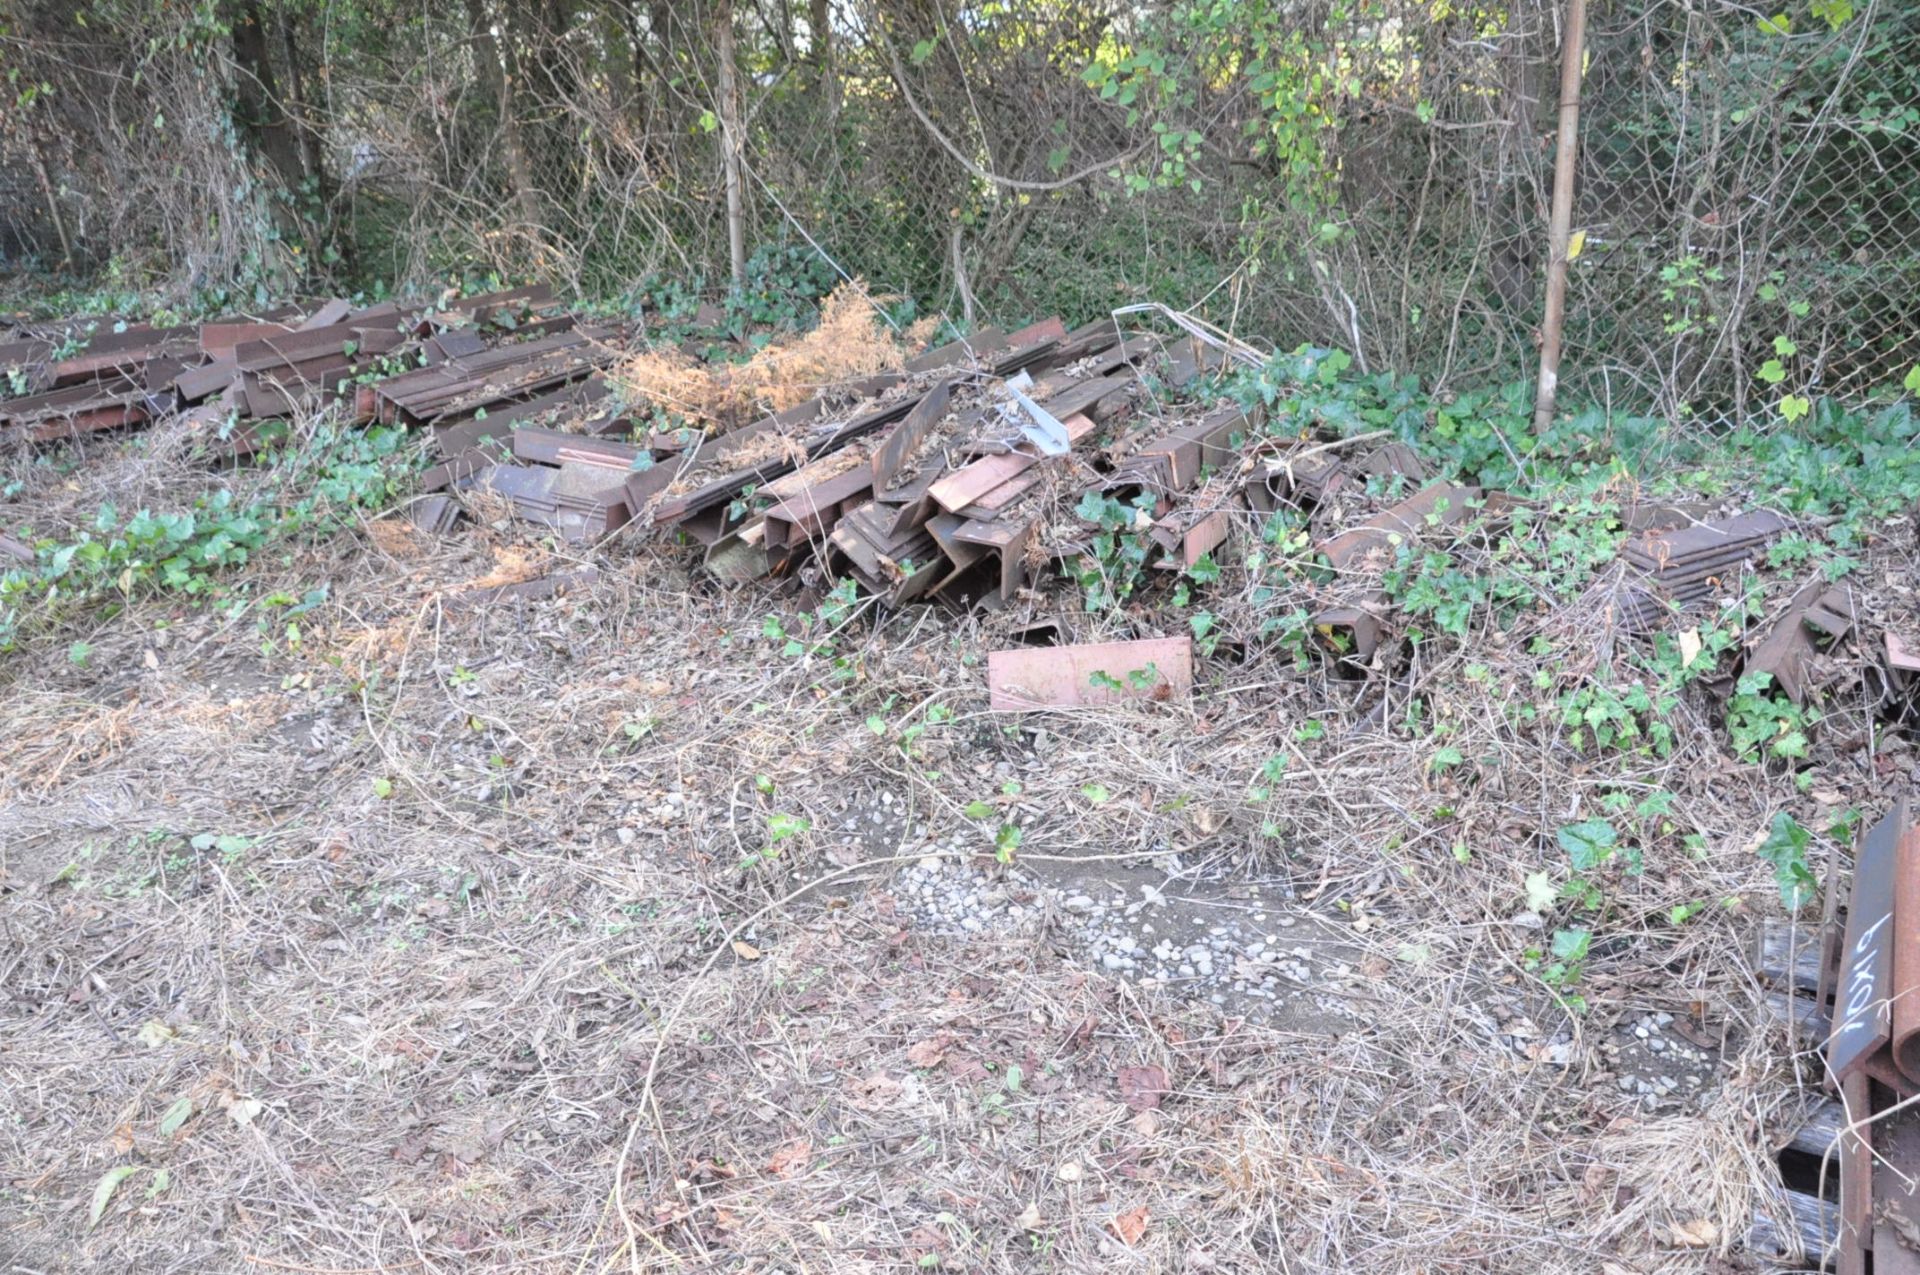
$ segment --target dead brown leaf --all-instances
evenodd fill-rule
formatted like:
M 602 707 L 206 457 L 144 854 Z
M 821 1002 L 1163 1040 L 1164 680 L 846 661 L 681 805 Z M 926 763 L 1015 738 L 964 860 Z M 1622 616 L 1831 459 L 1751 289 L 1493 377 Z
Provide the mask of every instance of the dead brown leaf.
M 1157 1066 L 1119 1069 L 1117 1078 L 1121 1099 L 1133 1111 L 1157 1109 L 1170 1089 L 1169 1077 L 1164 1068 Z
M 811 1157 L 811 1143 L 805 1140 L 796 1140 L 786 1144 L 774 1152 L 767 1166 L 767 1171 L 776 1177 L 791 1178 L 804 1169 Z
M 1684 1222 L 1674 1222 L 1671 1226 L 1673 1242 L 1683 1247 L 1698 1248 L 1711 1247 L 1719 1241 L 1719 1227 L 1711 1219 L 1700 1218 Z
M 952 1078 L 962 1083 L 978 1083 L 987 1079 L 989 1074 L 985 1067 L 978 1059 L 968 1055 L 951 1055 L 946 1060 L 947 1069 Z
M 849 1083 L 850 1100 L 855 1106 L 865 1110 L 881 1110 L 892 1106 L 899 1100 L 904 1088 L 900 1081 L 884 1073 L 877 1073 Z
M 944 1061 L 948 1050 L 955 1041 L 951 1032 L 941 1032 L 910 1045 L 906 1053 L 907 1061 L 913 1066 L 919 1068 L 932 1068 Z
M 1136 1246 L 1143 1237 L 1149 1225 L 1149 1214 L 1145 1205 L 1116 1215 L 1111 1221 L 1112 1228 L 1120 1239 L 1130 1247 Z

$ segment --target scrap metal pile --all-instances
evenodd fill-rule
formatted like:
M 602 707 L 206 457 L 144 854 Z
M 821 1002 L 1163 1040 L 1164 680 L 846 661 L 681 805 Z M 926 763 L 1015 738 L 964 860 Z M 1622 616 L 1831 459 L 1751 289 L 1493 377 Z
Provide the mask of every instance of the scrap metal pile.
M 1168 560 L 1192 561 L 1226 536 L 1225 517 L 1210 523 L 1197 502 L 1203 469 L 1239 459 L 1228 443 L 1258 423 L 1236 408 L 1221 408 L 1169 425 L 1161 414 L 1142 411 L 1151 383 L 1175 392 L 1194 380 L 1204 361 L 1190 341 L 1122 340 L 1111 320 L 1069 333 L 1055 319 L 1010 335 L 991 330 L 916 357 L 902 371 L 859 386 L 860 397 L 844 407 L 827 396 L 703 443 L 670 465 L 645 512 L 655 526 L 677 529 L 707 547 L 706 564 L 727 579 L 786 573 L 814 559 L 834 578 L 851 577 L 892 604 L 937 598 L 994 608 L 1012 599 L 1046 563 L 1076 555 L 1085 547 L 1085 523 L 1063 515 L 1089 490 L 1149 506 L 1155 538 Z
M 414 522 L 440 532 L 491 499 L 575 542 L 594 542 L 626 528 L 699 546 L 705 566 L 720 578 L 849 578 L 887 603 L 934 602 L 997 610 L 1043 579 L 1050 567 L 1105 570 L 1088 550 L 1122 530 L 1137 567 L 1176 574 L 1222 548 L 1238 517 L 1250 525 L 1283 507 L 1299 516 L 1330 575 L 1308 601 L 1313 634 L 1351 671 L 1370 669 L 1381 643 L 1405 625 L 1382 586 L 1397 553 L 1427 538 L 1498 527 L 1518 505 L 1504 493 L 1433 480 L 1412 448 L 1378 434 L 1340 439 L 1288 419 L 1281 427 L 1208 392 L 1212 373 L 1259 356 L 1173 312 L 1174 338 L 1125 331 L 1114 316 L 1070 332 L 1055 318 L 1009 334 L 992 328 L 897 361 L 894 370 L 822 387 L 817 396 L 738 426 L 657 429 L 643 396 L 623 389 L 621 367 L 648 343 L 642 325 L 595 326 L 555 306 L 550 288 L 536 286 L 412 308 L 331 301 L 187 327 L 120 326 L 82 338 L 62 329 L 26 330 L 0 346 L 0 368 L 15 396 L 0 399 L 0 445 L 43 443 L 182 414 L 240 458 L 259 450 L 290 417 L 327 408 L 354 420 L 430 430 L 439 462 L 423 474 Z M 1735 593 L 1791 524 L 1765 509 L 1720 518 L 1709 506 L 1627 503 L 1618 569 L 1594 586 L 1588 609 L 1633 633 Z M 1749 630 L 1741 671 L 1766 671 L 1787 696 L 1802 703 L 1836 676 L 1835 647 L 1863 627 L 1854 589 L 1814 576 L 1773 617 Z M 1920 683 L 1919 639 L 1886 630 L 1883 643 L 1858 635 L 1882 688 L 1903 697 Z M 0 548 L 31 559 L 27 546 L 0 538 Z
M 233 426 L 225 441 L 238 456 L 252 453 L 270 433 L 266 423 L 326 407 L 338 407 L 360 420 L 446 426 L 546 387 L 574 381 L 622 357 L 629 334 L 617 329 L 585 327 L 554 306 L 550 287 L 535 286 L 414 308 L 390 302 L 357 308 L 340 299 L 195 325 L 158 328 L 142 323 L 78 334 L 49 328 L 0 343 L 0 367 L 15 395 L 0 399 L 0 446 L 50 442 L 184 413 L 193 421 Z
M 1151 392 L 1176 394 L 1220 358 L 1192 340 L 1124 339 L 1110 319 L 1070 333 L 1056 318 L 1010 334 L 992 328 L 912 357 L 897 371 L 869 377 L 730 430 L 653 432 L 624 441 L 632 423 L 603 379 L 595 378 L 436 430 L 444 461 L 424 476 L 425 490 L 496 494 L 525 516 L 577 540 L 592 540 L 632 523 L 702 546 L 706 568 L 728 581 L 791 574 L 809 563 L 895 603 L 937 599 L 992 608 L 1008 602 L 1048 562 L 1080 553 L 1087 526 L 1064 513 L 1087 490 L 1150 508 L 1151 536 L 1167 565 L 1191 565 L 1226 537 L 1228 522 L 1202 478 L 1241 459 L 1235 448 L 1258 422 L 1236 408 L 1142 412 Z

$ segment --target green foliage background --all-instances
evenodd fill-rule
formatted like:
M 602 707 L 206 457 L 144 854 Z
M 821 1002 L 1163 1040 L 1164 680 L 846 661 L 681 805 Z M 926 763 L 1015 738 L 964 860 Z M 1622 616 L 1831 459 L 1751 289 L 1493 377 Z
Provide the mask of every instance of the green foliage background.
M 10 267 L 60 275 L 107 301 L 160 296 L 182 311 L 233 308 L 297 292 L 422 290 L 462 281 L 550 279 L 584 298 L 682 316 L 729 293 L 718 31 L 732 31 L 750 275 L 730 306 L 735 321 L 797 322 L 840 274 L 862 276 L 915 311 L 1016 323 L 1053 312 L 1079 322 L 1140 298 L 1174 303 L 1285 350 L 1301 342 L 1348 350 L 1363 371 L 1417 372 L 1438 389 L 1525 379 L 1537 350 L 1561 13 L 1545 0 L 1487 7 L 1444 0 L 1185 0 L 1149 7 L 1108 0 L 799 0 L 775 6 L 657 0 L 472 0 L 437 6 L 307 0 L 1 0 L 0 255 Z M 1855 398 L 1902 378 L 1920 353 L 1920 10 L 1800 0 L 1758 21 L 1750 9 L 1598 3 L 1590 10 L 1565 371 L 1576 395 L 1676 416 L 1796 421 L 1821 394 Z

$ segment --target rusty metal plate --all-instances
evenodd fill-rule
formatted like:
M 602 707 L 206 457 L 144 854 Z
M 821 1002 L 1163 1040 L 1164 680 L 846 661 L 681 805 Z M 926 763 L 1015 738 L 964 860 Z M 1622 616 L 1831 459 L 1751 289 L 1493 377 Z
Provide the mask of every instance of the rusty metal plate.
M 1787 520 L 1770 511 L 1759 510 L 1708 523 L 1691 525 L 1682 529 L 1629 541 L 1621 552 L 1629 561 L 1656 572 L 1734 549 L 1756 548 L 1787 530 Z
M 1039 708 L 1092 707 L 1130 701 L 1184 698 L 1192 687 L 1192 640 L 1186 636 L 1136 641 L 1049 647 L 1018 647 L 989 653 L 987 677 L 992 711 L 1023 711 Z
M 905 368 L 910 373 L 932 371 L 955 364 L 973 362 L 983 355 L 993 353 L 1006 348 L 1009 343 L 1008 336 L 996 328 L 988 327 L 969 337 L 927 350 L 907 361 Z
M 932 387 L 873 453 L 871 486 L 878 492 L 884 492 L 895 486 L 905 462 L 935 425 L 946 416 L 955 382 L 947 379 Z
M 1920 918 L 1920 826 L 1901 826 L 1895 858 L 1895 880 L 1893 893 L 1894 929 L 1891 978 L 1891 1038 L 1889 1044 L 1892 1067 L 1898 1082 L 1895 1087 L 1906 1093 L 1920 1092 L 1920 925 L 1914 918 Z
M 1804 703 L 1811 684 L 1811 663 L 1818 652 L 1811 630 L 1817 629 L 1834 638 L 1844 637 L 1851 626 L 1852 603 L 1845 585 L 1830 585 L 1822 575 L 1817 575 L 1794 594 L 1784 612 L 1753 645 L 1743 665 L 1747 671 L 1767 673 L 1795 704 Z
M 1920 1112 L 1909 1109 L 1880 1122 L 1875 1128 L 1875 1160 L 1872 1167 L 1871 1247 L 1874 1275 L 1920 1275 Z
M 1456 524 L 1471 516 L 1469 502 L 1479 497 L 1480 488 L 1442 482 L 1434 484 L 1356 527 L 1322 544 L 1318 549 L 1337 570 L 1347 570 L 1369 553 L 1390 548 L 1421 533 L 1426 527 L 1428 518 L 1436 516 L 1443 527 Z
M 1903 672 L 1920 673 L 1920 641 L 1911 646 L 1890 630 L 1885 633 L 1885 646 L 1887 662 L 1892 668 Z

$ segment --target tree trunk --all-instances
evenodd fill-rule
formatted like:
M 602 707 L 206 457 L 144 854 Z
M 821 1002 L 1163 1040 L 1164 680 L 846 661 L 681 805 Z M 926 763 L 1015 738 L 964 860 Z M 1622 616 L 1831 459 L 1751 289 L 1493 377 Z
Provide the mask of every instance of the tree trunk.
M 741 114 L 731 0 L 720 0 L 715 7 L 714 28 L 715 49 L 718 62 L 718 95 L 717 112 L 724 170 L 731 277 L 736 291 L 744 286 L 746 265 L 743 176 L 741 166 Z
M 839 102 L 838 88 L 834 65 L 829 0 L 810 0 L 809 15 L 809 60 L 812 64 L 815 78 L 815 86 L 823 118 L 830 119 L 837 113 Z
M 297 137 L 281 105 L 258 0 L 246 0 L 232 26 L 231 37 L 237 70 L 236 87 L 239 123 L 288 193 L 298 193 L 305 173 Z
M 1563 66 L 1560 83 L 1558 137 L 1549 235 L 1550 253 L 1538 383 L 1533 425 L 1536 434 L 1545 433 L 1553 417 L 1562 344 L 1567 270 L 1578 141 L 1578 118 L 1582 81 L 1586 0 L 1568 0 L 1562 50 Z
M 617 87 L 619 112 L 635 129 L 645 132 L 645 117 L 640 66 L 642 37 L 634 0 L 617 0 L 612 9 L 612 20 L 608 34 L 609 47 L 616 50 L 612 80 Z
M 64 269 L 73 264 L 73 248 L 59 205 L 58 194 L 51 179 L 42 151 L 40 138 L 36 135 L 32 139 L 32 156 L 38 181 L 47 210 L 60 244 L 61 254 L 60 266 Z
M 299 148 L 304 178 L 308 181 L 323 204 L 332 196 L 325 166 L 321 135 L 314 125 L 315 115 L 306 99 L 302 57 L 299 49 L 294 16 L 282 12 L 280 24 L 283 51 L 289 74 L 286 116 Z
M 483 0 L 466 0 L 476 64 L 483 88 L 488 89 L 495 102 L 513 195 L 524 232 L 536 232 L 541 224 L 532 173 L 513 99 L 512 59 L 508 56 L 511 36 L 504 30 L 496 34 L 486 13 Z

